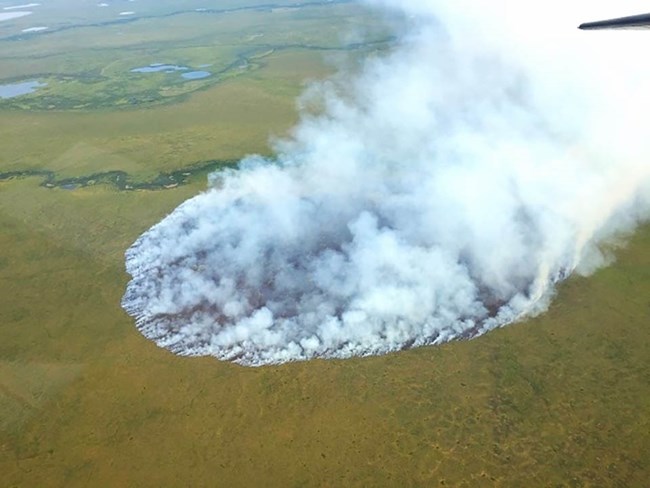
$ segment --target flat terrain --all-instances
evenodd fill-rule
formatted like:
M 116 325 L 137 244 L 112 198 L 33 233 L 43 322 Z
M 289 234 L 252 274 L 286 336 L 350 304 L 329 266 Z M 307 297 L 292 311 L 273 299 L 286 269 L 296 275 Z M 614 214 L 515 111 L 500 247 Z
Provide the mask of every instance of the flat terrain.
M 331 60 L 353 62 L 391 43 L 378 20 L 351 3 L 319 2 L 296 9 L 256 8 L 256 1 L 182 2 L 161 1 L 111 2 L 109 8 L 80 0 L 72 15 L 61 0 L 49 0 L 30 15 L 0 22 L 0 85 L 35 79 L 48 85 L 32 94 L 0 100 L 0 441 L 0 485 L 9 487 L 142 486 L 492 486 L 645 487 L 650 471 L 650 229 L 642 227 L 618 253 L 618 262 L 590 278 L 574 278 L 563 284 L 550 311 L 539 318 L 498 330 L 478 339 L 372 358 L 301 363 L 253 370 L 207 358 L 177 358 L 142 337 L 119 305 L 128 277 L 124 271 L 124 251 L 143 232 L 186 199 L 204 189 L 206 172 L 252 152 L 269 154 L 268 135 L 284 135 L 297 118 L 294 101 L 308 79 L 322 78 L 333 70 Z M 129 70 L 157 63 L 213 71 L 211 78 L 181 82 L 178 73 L 133 73 Z M 114 178 L 119 173 L 134 186 L 131 190 Z M 48 31 L 21 33 L 33 26 L 48 26 Z M 16 4 L 2 0 L 0 8 Z

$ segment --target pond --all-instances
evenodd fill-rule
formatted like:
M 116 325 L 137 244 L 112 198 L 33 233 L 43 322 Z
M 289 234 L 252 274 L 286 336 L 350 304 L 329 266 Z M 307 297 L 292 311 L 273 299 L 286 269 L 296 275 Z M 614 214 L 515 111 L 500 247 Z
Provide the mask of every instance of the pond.
M 30 11 L 23 11 L 19 12 L 0 12 L 0 21 L 4 21 L 22 17 L 28 15 L 29 15 L 33 12 Z
M 190 72 L 186 72 L 181 75 L 184 79 L 193 80 L 202 79 L 211 76 L 211 73 L 207 71 L 192 71 Z
M 48 29 L 48 27 L 46 26 L 35 26 L 37 27 L 33 27 L 22 29 L 22 31 L 20 32 L 27 33 L 31 33 L 43 31 Z
M 18 83 L 0 85 L 0 99 L 6 99 L 32 93 L 38 89 L 47 85 L 46 83 L 42 83 L 36 80 L 31 80 Z
M 161 63 L 153 63 L 148 66 L 131 69 L 130 71 L 136 73 L 147 73 L 160 72 L 171 73 L 177 71 L 181 71 L 188 70 L 189 68 L 181 66 L 165 64 Z
M 183 79 L 190 80 L 196 80 L 205 78 L 211 76 L 211 72 L 201 70 L 189 71 L 191 68 L 184 66 L 160 63 L 153 63 L 149 65 L 131 69 L 130 71 L 134 73 L 152 73 L 161 72 L 166 73 L 183 72 L 181 75 Z M 202 68 L 210 66 L 210 64 L 205 64 L 198 66 Z

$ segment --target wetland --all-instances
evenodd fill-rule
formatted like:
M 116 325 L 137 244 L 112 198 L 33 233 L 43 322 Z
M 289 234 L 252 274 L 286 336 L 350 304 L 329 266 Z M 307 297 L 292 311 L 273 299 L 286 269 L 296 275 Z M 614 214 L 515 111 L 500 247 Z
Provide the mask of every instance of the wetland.
M 36 80 L 31 80 L 18 83 L 0 85 L 0 99 L 6 99 L 20 96 L 28 94 L 33 93 L 39 88 L 46 86 L 46 84 L 43 84 Z

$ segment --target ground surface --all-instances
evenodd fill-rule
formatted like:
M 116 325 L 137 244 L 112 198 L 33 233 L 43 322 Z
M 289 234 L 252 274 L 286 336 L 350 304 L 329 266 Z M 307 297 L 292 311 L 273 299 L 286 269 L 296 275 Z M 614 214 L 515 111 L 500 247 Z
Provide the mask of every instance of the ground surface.
M 172 2 L 116 2 L 105 9 L 81 0 L 73 15 L 52 0 L 27 16 L 0 23 L 0 84 L 36 79 L 49 85 L 33 94 L 0 101 L 0 227 L 0 469 L 2 486 L 567 486 L 646 486 L 650 467 L 650 227 L 637 231 L 614 265 L 587 279 L 575 278 L 562 285 L 551 310 L 543 317 L 495 331 L 479 339 L 374 358 L 294 364 L 271 368 L 248 369 L 210 359 L 177 358 L 141 337 L 119 303 L 127 281 L 122 254 L 135 238 L 179 204 L 205 187 L 205 171 L 251 152 L 269 153 L 268 134 L 282 135 L 297 118 L 293 102 L 305 79 L 321 77 L 332 70 L 327 60 L 368 55 L 389 41 L 373 19 L 353 5 L 331 3 L 295 9 L 254 8 L 256 1 L 223 1 L 211 12 L 191 12 L 205 3 L 184 1 L 182 13 Z M 199 82 L 179 82 L 175 73 L 131 76 L 130 69 L 158 62 L 191 66 L 211 64 L 225 70 Z M 371 31 L 371 44 L 359 45 L 359 38 L 341 35 L 354 26 Z M 136 192 L 101 174 L 119 172 L 144 189 Z M 21 29 L 48 25 L 48 31 L 25 35 Z M 137 11 L 121 20 L 120 11 Z

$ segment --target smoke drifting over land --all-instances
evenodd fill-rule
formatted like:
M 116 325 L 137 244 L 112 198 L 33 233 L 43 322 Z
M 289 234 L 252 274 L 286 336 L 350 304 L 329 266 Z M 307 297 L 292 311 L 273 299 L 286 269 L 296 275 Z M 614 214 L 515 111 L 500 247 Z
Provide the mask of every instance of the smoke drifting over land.
M 650 76 L 643 60 L 633 59 L 639 43 L 650 43 L 650 34 L 631 32 L 584 33 L 575 28 L 582 20 L 627 14 L 601 8 L 606 2 L 540 2 L 404 0 L 367 0 L 369 4 L 409 19 L 398 47 L 380 59 L 368 62 L 361 74 L 312 87 L 308 95 L 326 106 L 323 115 L 304 115 L 291 140 L 279 143 L 275 162 L 253 157 L 242 162 L 241 169 L 212 175 L 212 189 L 189 200 L 139 238 L 127 252 L 127 271 L 133 276 L 122 302 L 144 335 L 180 355 L 210 355 L 250 366 L 313 358 L 377 354 L 474 335 L 543 311 L 552 297 L 554 284 L 575 272 L 589 272 L 608 261 L 598 247 L 649 216 L 650 162 L 647 132 L 650 109 Z

